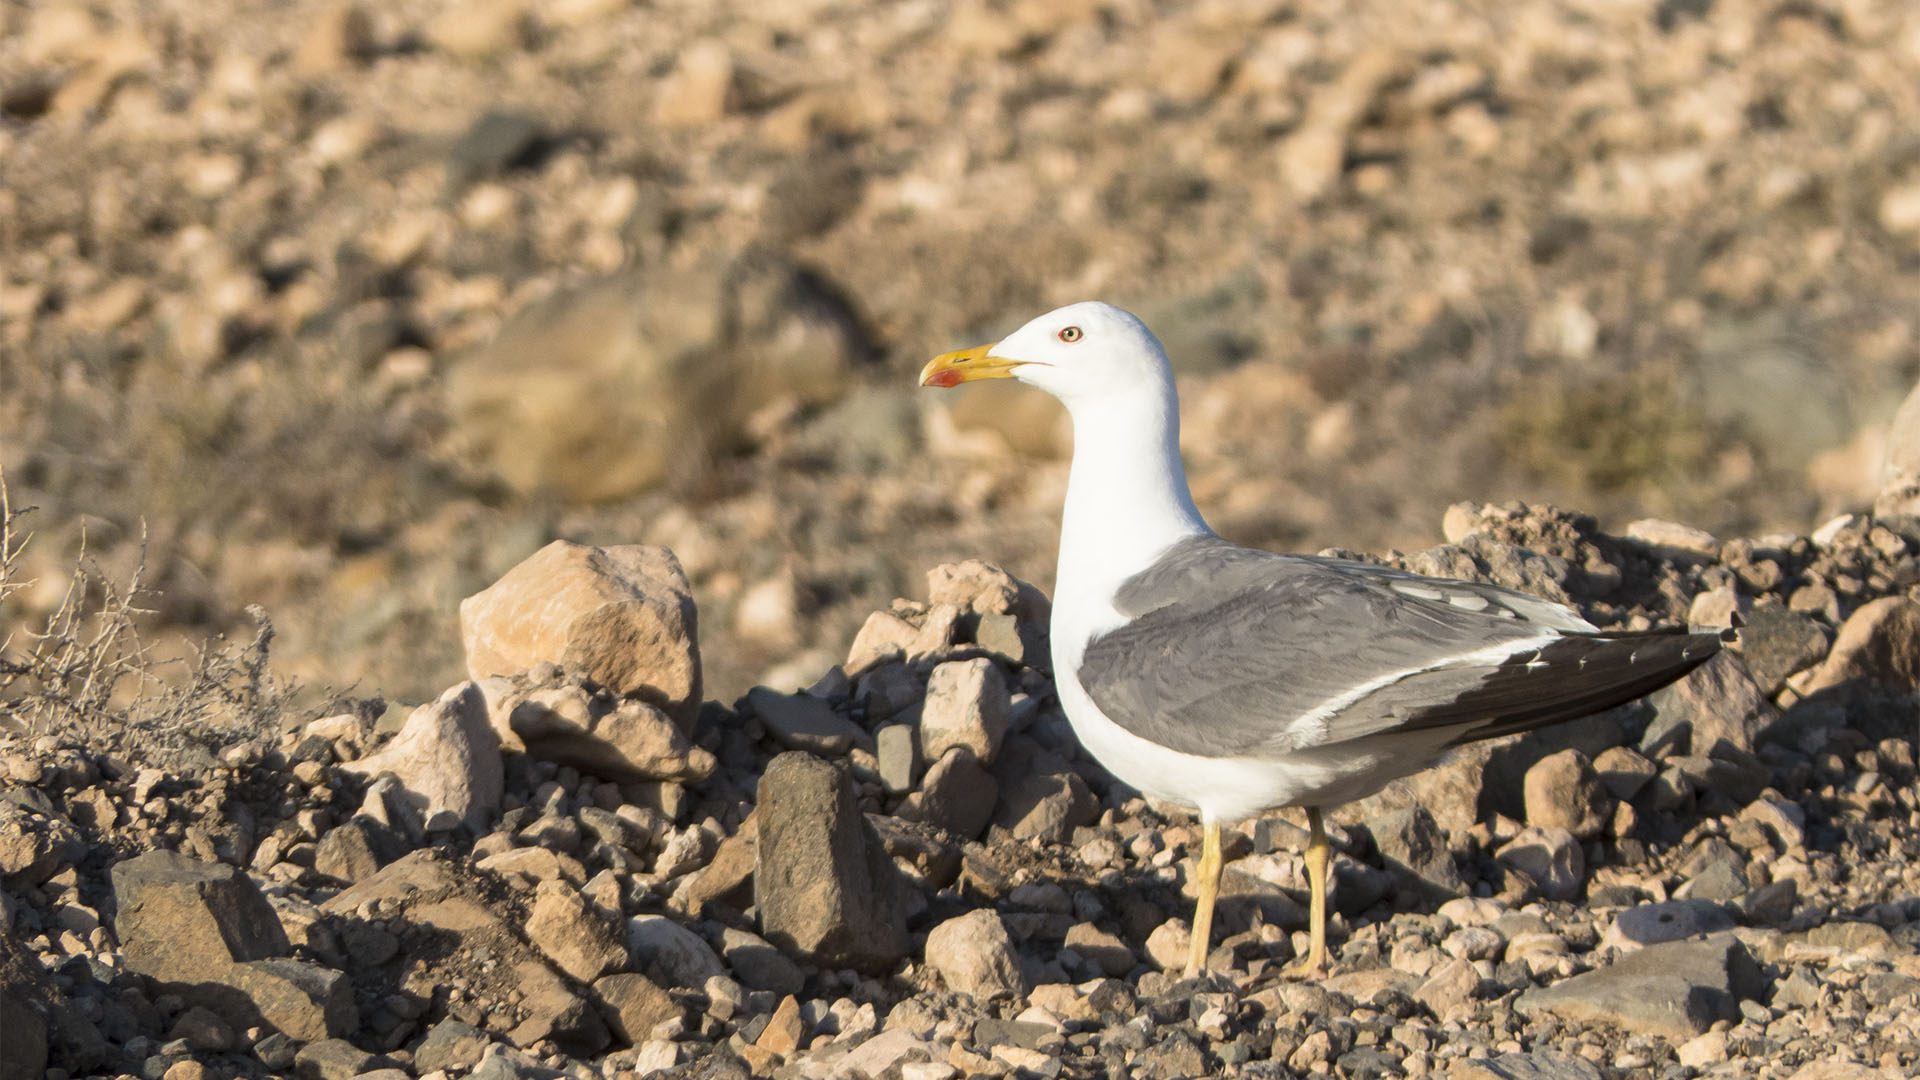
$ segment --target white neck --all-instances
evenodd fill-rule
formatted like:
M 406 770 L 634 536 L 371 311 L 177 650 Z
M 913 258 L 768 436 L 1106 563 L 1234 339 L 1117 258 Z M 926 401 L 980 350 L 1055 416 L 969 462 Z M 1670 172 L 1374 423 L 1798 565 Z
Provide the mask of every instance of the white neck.
M 1118 585 L 1142 570 L 1174 542 L 1211 532 L 1192 501 L 1179 451 L 1178 400 L 1170 382 L 1163 387 L 1144 387 L 1138 392 L 1067 404 L 1074 420 L 1074 452 L 1064 510 L 1057 575 L 1055 609 L 1106 610 Z M 1055 628 L 1074 634 L 1099 632 L 1097 627 Z

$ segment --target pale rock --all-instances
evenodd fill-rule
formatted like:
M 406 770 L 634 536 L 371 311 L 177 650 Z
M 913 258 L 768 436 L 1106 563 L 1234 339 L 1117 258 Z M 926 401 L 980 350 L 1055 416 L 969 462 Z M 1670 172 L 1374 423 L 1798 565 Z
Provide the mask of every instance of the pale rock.
M 1567 830 L 1579 839 L 1591 839 L 1603 833 L 1611 819 L 1614 800 L 1603 787 L 1592 762 L 1579 749 L 1569 748 L 1544 757 L 1527 770 L 1524 777 L 1523 790 L 1527 821 L 1535 826 Z
M 1505 961 L 1525 964 L 1530 972 L 1536 974 L 1558 967 L 1563 957 L 1569 955 L 1571 949 L 1563 938 L 1553 932 L 1520 932 L 1507 942 L 1504 957 Z
M 710 978 L 727 975 L 725 966 L 703 938 L 665 916 L 645 914 L 628 919 L 626 937 L 632 966 L 663 986 L 701 986 Z
M 917 1052 L 931 1058 L 939 1057 L 940 1052 L 935 1045 L 904 1029 L 891 1029 L 865 1040 L 839 1060 L 835 1067 L 836 1075 L 847 1077 L 880 1077 L 896 1067 L 904 1080 L 915 1064 L 903 1060 Z M 940 1067 L 952 1072 L 952 1068 L 941 1063 Z
M 571 885 L 556 881 L 542 881 L 537 887 L 534 904 L 525 928 L 527 939 L 570 976 L 582 982 L 590 982 L 627 963 L 628 951 L 611 924 L 584 899 Z
M 1826 660 L 1814 669 L 1803 693 L 1807 695 L 1861 677 L 1909 690 L 1920 684 L 1920 603 L 1905 596 L 1886 596 L 1865 603 L 1842 624 Z
M 1085 1022 L 1097 1019 L 1098 1015 L 1090 1000 L 1073 985 L 1066 983 L 1049 983 L 1034 986 L 1027 997 L 1034 1007 L 1045 1009 L 1049 1014 L 1066 1021 Z
M 1631 949 L 1685 939 L 1732 928 L 1735 922 L 1721 905 L 1705 900 L 1683 899 L 1657 903 L 1646 903 L 1622 910 L 1602 936 L 1602 945 Z
M 477 679 L 520 672 L 546 660 L 589 679 L 620 697 L 636 697 L 663 710 L 683 729 L 691 725 L 701 700 L 696 610 L 686 575 L 670 550 L 642 545 L 594 547 L 557 539 L 527 558 L 486 589 L 460 602 L 460 617 L 469 673 Z
M 727 114 L 734 87 L 735 67 L 732 53 L 722 41 L 707 39 L 680 48 L 677 65 L 660 86 L 654 109 L 654 121 L 664 128 L 703 128 L 718 123 Z
M 733 629 L 736 636 L 745 641 L 769 650 L 788 650 L 800 645 L 803 604 L 800 582 L 789 568 L 747 587 L 734 604 Z
M 689 743 L 683 727 L 657 706 L 641 700 L 621 700 L 608 709 L 600 699 L 590 700 L 576 687 L 540 687 L 512 700 L 504 724 L 530 755 L 593 774 L 627 780 L 700 781 L 710 776 L 717 761 L 709 751 Z
M 1883 227 L 1890 232 L 1900 234 L 1920 234 L 1920 183 L 1890 187 L 1882 194 L 1878 207 L 1878 217 Z
M 374 778 L 390 772 L 399 783 L 402 797 L 424 818 L 431 820 L 436 814 L 449 813 L 477 833 L 484 832 L 488 821 L 499 812 L 504 792 L 504 772 L 498 735 L 492 728 L 480 688 L 469 681 L 451 688 L 434 701 L 412 711 L 398 735 L 373 755 L 339 765 L 340 770 Z
M 1723 585 L 1697 594 L 1689 606 L 1687 621 L 1690 626 L 1697 628 L 1731 626 L 1736 617 L 1743 617 L 1752 607 L 1751 601 L 1730 585 Z
M 995 663 L 985 657 L 943 663 L 934 668 L 929 678 L 920 727 L 921 752 L 925 760 L 938 761 L 951 747 L 960 746 L 971 750 L 978 761 L 991 764 L 1008 729 L 1010 718 L 1010 695 L 1004 677 Z
M 1017 998 L 1024 993 L 1025 986 L 1018 955 L 1011 938 L 999 914 L 991 909 L 978 909 L 942 922 L 928 933 L 925 952 L 927 964 L 939 972 L 949 987 L 984 1002 L 1003 996 Z
M 1642 519 L 1630 523 L 1625 530 L 1625 537 L 1638 543 L 1661 557 L 1681 562 L 1703 562 L 1717 558 L 1721 549 L 1721 542 L 1711 534 L 1697 528 L 1659 519 Z
M 529 0 L 479 0 L 448 9 L 428 24 L 425 30 L 426 40 L 437 49 L 464 60 L 481 60 L 521 48 L 526 43 L 530 17 Z
M 1460 926 L 1488 926 L 1506 914 L 1509 909 L 1495 900 L 1476 897 L 1459 897 L 1446 902 L 1437 909 L 1436 914 Z
M 368 59 L 377 47 L 373 20 L 364 7 L 352 0 L 341 0 L 323 8 L 293 54 L 291 68 L 294 74 L 304 78 L 315 78 L 334 74 L 344 68 Z
M 671 834 L 661 848 L 655 859 L 653 873 L 658 880 L 667 881 L 705 866 L 717 845 L 713 836 L 699 825 L 690 825 Z
M 956 642 L 960 639 L 961 621 L 966 612 L 959 605 L 949 603 L 931 604 L 924 616 L 907 651 L 909 661 L 917 664 L 942 658 L 949 653 Z
M 902 659 L 918 635 L 918 628 L 899 616 L 889 611 L 875 611 L 869 615 L 855 636 L 844 666 L 848 675 L 856 677 L 881 664 Z
M 934 604 L 950 604 L 978 615 L 1002 614 L 1017 616 L 1022 622 L 1044 624 L 1050 616 L 1050 606 L 1043 593 L 995 565 L 971 558 L 962 562 L 938 565 L 928 572 L 929 603 Z
M 1347 153 L 1347 142 L 1354 126 L 1362 119 L 1380 91 L 1404 66 L 1401 58 L 1389 49 L 1377 48 L 1360 53 L 1332 83 L 1316 89 L 1310 97 L 1301 124 L 1280 144 L 1279 177 L 1295 198 L 1303 202 L 1315 200 L 1328 192 L 1340 178 Z
M 1803 846 L 1805 840 L 1806 812 L 1801 805 L 1776 797 L 1763 795 L 1741 810 L 1740 818 L 1756 821 L 1771 833 L 1784 851 Z
M 673 1068 L 680 1063 L 680 1045 L 672 1041 L 660 1039 L 650 1039 L 636 1048 L 632 1069 L 642 1077 Z
M 780 1002 L 755 1044 L 759 1048 L 784 1057 L 792 1054 L 805 1042 L 808 1032 L 808 1026 L 801 1014 L 797 998 L 789 993 Z
M 1496 851 L 1496 860 L 1528 875 L 1539 887 L 1542 896 L 1555 900 L 1574 900 L 1582 894 L 1586 871 L 1583 851 L 1577 839 L 1568 830 L 1530 826 L 1522 831 L 1511 841 Z
M 1681 1065 L 1692 1069 L 1701 1070 L 1728 1059 L 1727 1036 L 1724 1031 L 1709 1031 L 1683 1043 L 1674 1050 Z
M 562 880 L 568 877 L 560 855 L 544 847 L 519 847 L 497 852 L 477 859 L 475 867 L 504 877 L 517 875 L 535 883 Z
M 1495 958 L 1500 955 L 1506 943 L 1499 933 L 1485 927 L 1472 926 L 1453 931 L 1441 941 L 1441 949 L 1449 955 L 1459 959 L 1471 961 Z
M 1169 919 L 1150 932 L 1145 943 L 1145 949 L 1151 962 L 1163 970 L 1171 972 L 1183 970 L 1188 958 L 1192 937 L 1191 928 L 1184 919 Z
M 1443 515 L 1442 524 L 1443 537 L 1448 544 L 1459 545 L 1469 537 L 1486 531 L 1487 523 L 1481 512 L 1481 505 L 1473 502 L 1460 502 L 1449 505 Z
M 1414 992 L 1414 996 L 1429 1007 L 1440 1020 L 1460 1019 L 1471 1016 L 1481 979 L 1472 962 L 1456 957 L 1439 966 Z

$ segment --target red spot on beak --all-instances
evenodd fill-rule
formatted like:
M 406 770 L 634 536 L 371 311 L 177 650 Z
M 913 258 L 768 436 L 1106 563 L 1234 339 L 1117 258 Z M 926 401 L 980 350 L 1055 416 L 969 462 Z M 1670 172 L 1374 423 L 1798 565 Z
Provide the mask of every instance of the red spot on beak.
M 926 385 L 942 388 L 950 388 L 956 386 L 965 381 L 965 376 L 957 369 L 947 369 L 935 373 L 927 379 Z

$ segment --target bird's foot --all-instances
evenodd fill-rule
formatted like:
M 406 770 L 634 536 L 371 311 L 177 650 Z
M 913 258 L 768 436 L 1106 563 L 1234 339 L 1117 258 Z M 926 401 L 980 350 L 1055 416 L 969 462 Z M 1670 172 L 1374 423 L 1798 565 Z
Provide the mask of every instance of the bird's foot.
M 1327 954 L 1323 953 L 1311 954 L 1284 967 L 1279 973 L 1281 978 L 1290 981 L 1316 981 L 1326 977 L 1330 973 Z

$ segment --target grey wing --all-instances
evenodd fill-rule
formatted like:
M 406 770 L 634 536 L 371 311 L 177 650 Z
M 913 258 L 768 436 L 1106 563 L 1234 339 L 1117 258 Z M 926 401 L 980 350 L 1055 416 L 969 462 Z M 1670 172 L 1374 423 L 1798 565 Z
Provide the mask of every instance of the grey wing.
M 1210 538 L 1185 542 L 1121 590 L 1117 602 L 1132 621 L 1090 643 L 1079 667 L 1080 682 L 1112 721 L 1163 746 L 1202 756 L 1260 756 L 1354 739 L 1398 728 L 1456 728 L 1450 741 L 1463 741 L 1594 712 L 1643 695 L 1707 658 L 1718 644 L 1713 635 L 1601 634 L 1561 606 L 1496 587 L 1426 578 L 1363 563 L 1256 552 Z

